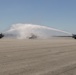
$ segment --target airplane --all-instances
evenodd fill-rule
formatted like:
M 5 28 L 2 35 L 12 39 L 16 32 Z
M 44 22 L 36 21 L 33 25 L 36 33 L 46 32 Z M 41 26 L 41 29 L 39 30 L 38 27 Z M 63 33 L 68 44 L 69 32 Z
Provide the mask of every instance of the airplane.
M 31 36 L 27 38 L 32 39 L 36 39 L 38 37 L 36 35 L 31 33 Z

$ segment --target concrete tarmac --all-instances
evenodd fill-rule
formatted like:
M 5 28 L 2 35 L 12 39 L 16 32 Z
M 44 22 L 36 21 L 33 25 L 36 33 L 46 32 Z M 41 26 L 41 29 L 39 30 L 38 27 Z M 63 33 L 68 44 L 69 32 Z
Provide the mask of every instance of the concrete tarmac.
M 6 39 L 1 39 L 0 42 L 0 75 L 76 75 L 76 40 L 75 40 L 71 38 L 53 38 L 55 39 L 50 39 L 40 40 L 42 39 L 34 40 L 28 40 Z

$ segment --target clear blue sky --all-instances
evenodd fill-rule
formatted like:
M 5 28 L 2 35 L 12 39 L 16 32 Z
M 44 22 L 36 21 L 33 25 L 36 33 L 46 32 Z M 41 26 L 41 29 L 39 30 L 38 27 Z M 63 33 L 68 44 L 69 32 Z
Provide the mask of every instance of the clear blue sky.
M 18 23 L 29 23 L 43 25 L 52 27 L 68 31 L 74 33 L 76 33 L 76 0 L 0 0 L 0 31 L 3 31 L 13 24 Z

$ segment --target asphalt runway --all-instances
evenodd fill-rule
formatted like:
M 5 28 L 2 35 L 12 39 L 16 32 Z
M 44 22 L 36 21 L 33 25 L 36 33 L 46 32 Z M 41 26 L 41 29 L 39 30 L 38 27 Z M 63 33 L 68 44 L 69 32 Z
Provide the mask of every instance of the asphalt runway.
M 34 40 L 28 40 L 6 39 L 0 39 L 0 75 L 76 75 L 76 40 L 75 40 L 71 38 L 55 38 L 53 39 L 48 39 L 40 40 L 42 39 Z

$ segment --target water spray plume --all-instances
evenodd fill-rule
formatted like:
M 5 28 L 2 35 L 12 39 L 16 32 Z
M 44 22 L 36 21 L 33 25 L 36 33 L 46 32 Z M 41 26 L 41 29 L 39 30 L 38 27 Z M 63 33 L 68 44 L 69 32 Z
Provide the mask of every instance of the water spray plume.
M 73 35 L 71 33 L 64 31 L 53 28 L 52 28 L 45 26 L 38 25 L 28 24 L 15 24 L 11 26 L 5 33 L 5 37 L 12 37 L 21 39 L 25 39 L 31 35 L 32 34 L 36 35 L 40 38 L 48 38 L 52 36 L 59 35 Z

